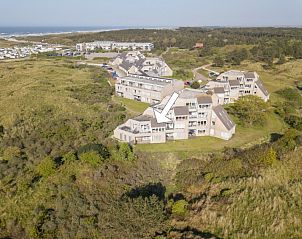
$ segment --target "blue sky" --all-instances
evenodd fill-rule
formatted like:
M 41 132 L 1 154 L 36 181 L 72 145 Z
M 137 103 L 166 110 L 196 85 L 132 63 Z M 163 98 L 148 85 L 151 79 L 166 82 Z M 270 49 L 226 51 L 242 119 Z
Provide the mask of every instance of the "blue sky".
M 3 26 L 281 26 L 302 26 L 302 0 L 105 0 L 1 0 L 0 7 L 1 11 L 0 18 L 0 25 Z

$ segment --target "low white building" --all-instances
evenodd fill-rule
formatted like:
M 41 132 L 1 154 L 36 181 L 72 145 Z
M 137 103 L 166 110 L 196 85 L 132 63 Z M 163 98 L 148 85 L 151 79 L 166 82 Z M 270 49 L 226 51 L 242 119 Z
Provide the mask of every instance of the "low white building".
M 81 43 L 76 44 L 76 50 L 81 52 L 86 51 L 94 51 L 98 49 L 101 49 L 106 51 L 117 50 L 135 50 L 146 51 L 150 51 L 154 48 L 154 44 L 153 43 L 133 42 L 124 42 L 106 41 L 93 41 L 95 42 Z

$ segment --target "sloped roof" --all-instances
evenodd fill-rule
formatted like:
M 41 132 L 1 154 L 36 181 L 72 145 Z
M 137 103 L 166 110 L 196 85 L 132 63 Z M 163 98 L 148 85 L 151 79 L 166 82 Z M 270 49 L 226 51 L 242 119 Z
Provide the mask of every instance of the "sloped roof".
M 224 126 L 229 130 L 231 130 L 235 125 L 235 124 L 231 119 L 225 109 L 220 105 L 219 105 L 215 107 L 214 106 L 213 110 Z
M 244 76 L 247 78 L 256 78 L 255 73 L 256 72 L 244 72 Z
M 187 106 L 177 106 L 175 107 L 174 108 L 174 114 L 177 115 L 189 115 L 189 110 Z
M 240 82 L 237 80 L 229 80 L 230 87 L 231 86 L 240 86 Z
M 218 94 L 222 94 L 226 92 L 225 91 L 223 87 L 214 87 L 214 93 Z
M 257 79 L 256 84 L 261 91 L 262 91 L 265 96 L 268 96 L 269 94 L 269 93 L 263 84 L 264 83 L 260 80 L 258 80 Z
M 126 70 L 127 72 L 133 65 L 127 61 L 123 61 L 120 65 L 120 67 Z
M 154 128 L 160 127 L 164 127 L 167 125 L 164 123 L 158 123 L 156 119 L 154 118 L 152 118 L 151 121 L 151 127 Z
M 210 104 L 214 103 L 212 101 L 212 97 L 208 95 L 200 95 L 202 96 L 198 96 L 197 99 L 198 104 Z
M 153 118 L 151 116 L 145 115 L 140 115 L 134 118 L 133 119 L 133 120 L 141 122 L 148 121 L 149 121 Z

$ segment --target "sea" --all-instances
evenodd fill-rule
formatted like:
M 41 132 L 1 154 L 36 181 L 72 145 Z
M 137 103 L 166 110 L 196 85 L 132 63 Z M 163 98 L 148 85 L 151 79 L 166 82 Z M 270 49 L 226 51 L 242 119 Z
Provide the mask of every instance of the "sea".
M 54 34 L 76 33 L 85 32 L 98 32 L 115 30 L 134 29 L 134 27 L 121 26 L 93 27 L 74 27 L 66 26 L 54 27 L 50 26 L 44 27 L 27 27 L 23 26 L 17 27 L 6 27 L 0 26 L 0 37 L 7 37 L 32 36 L 36 36 Z M 141 28 L 147 28 L 145 27 L 135 27 L 136 29 Z M 154 29 L 152 28 L 154 27 L 146 27 L 149 29 Z M 158 28 L 157 26 L 153 28 Z

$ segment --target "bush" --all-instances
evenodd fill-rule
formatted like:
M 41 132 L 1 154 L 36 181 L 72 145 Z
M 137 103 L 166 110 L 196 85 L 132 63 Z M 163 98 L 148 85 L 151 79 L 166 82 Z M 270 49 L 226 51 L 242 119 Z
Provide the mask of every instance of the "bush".
M 22 157 L 21 156 L 21 150 L 17 147 L 8 147 L 4 150 L 3 155 L 3 159 L 7 161 L 8 161 Z
M 172 207 L 172 214 L 179 216 L 184 216 L 186 214 L 187 210 L 188 202 L 185 200 L 180 200 L 176 202 L 175 202 Z
M 302 118 L 298 116 L 294 115 L 290 115 L 286 117 L 285 118 L 285 122 L 290 126 L 295 129 L 300 130 L 302 130 Z
M 104 160 L 105 159 L 100 156 L 102 155 L 100 155 L 96 152 L 91 151 L 93 152 L 82 153 L 79 157 L 81 161 L 86 162 L 92 165 L 93 166 L 99 166 Z
M 42 176 L 46 178 L 54 174 L 56 170 L 56 166 L 54 161 L 52 157 L 48 156 L 49 157 L 44 158 L 36 168 L 37 172 Z
M 261 159 L 261 161 L 267 165 L 271 166 L 272 165 L 276 163 L 277 161 L 277 153 L 271 146 L 263 155 L 260 159 Z
M 195 89 L 199 89 L 200 87 L 200 83 L 198 81 L 194 81 L 191 85 L 192 88 Z
M 88 144 L 79 148 L 78 153 L 78 155 L 80 155 L 84 153 L 95 152 L 99 154 L 103 159 L 108 159 L 110 155 L 108 149 L 104 145 L 100 144 Z
M 123 160 L 132 161 L 136 159 L 136 156 L 134 155 L 132 147 L 127 143 L 121 143 L 118 147 L 118 149 L 116 153 L 115 158 L 119 160 Z

